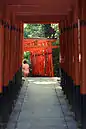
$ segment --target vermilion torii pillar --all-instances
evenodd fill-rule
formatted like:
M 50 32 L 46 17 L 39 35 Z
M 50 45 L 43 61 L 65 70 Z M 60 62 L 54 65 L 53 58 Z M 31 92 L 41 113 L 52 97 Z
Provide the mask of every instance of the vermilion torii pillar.
M 18 32 L 16 32 L 16 57 L 17 55 L 16 60 L 16 74 L 18 72 L 19 66 L 19 61 L 20 55 L 19 54 L 20 50 L 19 52 L 20 39 L 19 41 L 20 37 L 20 33 Z M 19 23 L 17 23 L 17 28 L 19 28 Z
M 64 30 L 63 32 L 64 25 L 64 21 L 62 19 L 59 23 L 60 35 L 60 60 L 61 74 L 61 82 L 62 88 L 64 91 L 66 87 L 65 86 L 65 72 L 64 69 L 65 71 L 64 62 L 64 38 L 65 40 L 64 35 Z
M 4 85 L 3 83 L 4 88 L 8 86 L 9 82 L 9 76 L 10 62 L 10 30 L 6 27 L 4 25 L 4 74 L 3 72 L 4 76 L 4 80 L 3 78 Z M 9 25 L 10 23 L 10 13 L 7 7 L 7 5 L 4 10 L 5 10 L 4 13 L 4 14 L 3 18 L 4 22 L 8 22 Z
M 4 66 L 3 68 L 4 64 L 4 55 L 3 57 L 4 53 L 4 28 L 0 22 L 0 93 L 2 93 L 3 83 L 3 78 Z M 0 17 L 2 20 L 3 16 L 3 13 L 0 9 Z
M 20 52 L 20 33 L 19 32 L 15 32 L 17 33 L 16 43 L 17 41 L 16 47 L 17 51 L 17 55 L 18 54 L 16 59 L 17 67 L 17 71 L 15 72 L 18 72 L 20 65 L 19 67 L 21 53 Z M 18 22 L 17 24 L 17 28 L 21 27 L 20 26 Z
M 65 34 L 67 34 L 65 30 L 66 26 L 66 19 L 64 19 L 64 25 L 63 29 L 64 33 L 63 31 L 64 35 L 63 37 L 64 47 L 63 45 L 64 53 L 64 71 L 67 72 L 67 66 L 66 68 L 67 64 L 67 60 L 66 62 L 67 57 L 66 52 L 67 54 L 67 35 Z M 65 18 L 66 18 L 66 17 L 65 16 Z
M 14 45 L 13 47 L 14 43 L 14 40 L 15 42 L 14 37 L 14 32 L 13 31 L 15 30 L 10 30 L 10 43 L 11 41 L 10 46 L 10 81 L 14 80 L 13 79 L 13 72 L 14 68 L 13 70 L 14 62 Z M 10 20 L 11 20 L 10 25 L 13 25 L 14 22 L 13 19 L 14 16 L 12 12 L 11 11 Z
M 68 87 L 69 89 L 68 80 L 68 76 L 69 66 L 68 62 L 69 64 L 68 60 L 69 52 L 68 39 L 68 35 L 67 26 L 68 28 L 67 16 L 65 16 L 63 27 L 63 49 L 64 53 L 63 51 L 64 59 L 64 63 L 63 61 L 64 65 L 63 63 L 64 67 L 64 91 L 68 97 Z
M 71 15 L 70 17 L 70 11 L 69 11 L 67 16 L 68 26 L 68 32 L 67 30 L 68 38 L 67 36 L 68 42 L 67 41 L 68 49 L 68 76 L 72 77 L 71 76 L 71 35 L 70 31 L 71 33 L 70 27 L 69 29 L 71 22 L 70 24 L 70 19 Z
M 75 31 L 73 31 L 74 33 L 74 56 L 75 70 L 75 78 L 74 82 L 76 86 L 80 86 L 79 73 L 79 48 L 78 35 L 78 18 L 79 20 L 78 11 L 78 7 L 75 7 L 74 11 L 73 15 L 74 13 L 73 22 L 75 26 L 73 30 Z M 78 3 L 76 3 L 77 5 L 75 6 L 78 6 Z
M 73 90 L 73 99 L 74 105 L 73 103 L 75 113 L 76 119 L 80 120 L 80 80 L 79 75 L 80 77 L 79 66 L 79 44 L 78 33 L 79 35 L 78 27 L 79 13 L 79 4 L 78 0 L 76 0 L 76 3 L 73 9 L 73 68 L 74 66 L 73 71 L 74 71 L 73 74 L 73 79 L 74 83 Z
M 63 36 L 64 38 L 63 28 L 64 26 L 63 25 L 64 21 L 60 21 L 59 25 L 60 31 L 60 65 L 63 70 L 64 65 L 63 67 L 64 57 L 63 53 L 64 51 L 63 48 L 64 50 L 63 45 L 64 40 Z
M 24 39 L 23 32 L 23 28 L 24 30 L 23 25 L 23 24 L 24 23 L 20 22 L 20 28 L 19 26 L 20 30 L 20 34 L 19 32 L 20 36 L 20 68 L 22 64 L 23 51 L 24 47 L 23 49 L 23 37 Z
M 82 116 L 82 129 L 86 129 L 86 1 L 84 0 L 80 1 L 81 5 L 80 3 L 81 7 L 81 12 L 80 16 L 81 20 L 81 43 L 80 41 L 81 47 L 81 76 L 82 74 L 81 81 L 81 85 L 80 90 L 81 96 L 81 100 L 82 104 L 81 102 Z
M 67 78 L 68 83 L 67 86 L 68 84 L 67 90 L 68 88 L 68 95 L 70 104 L 72 104 L 73 100 L 73 84 L 72 71 L 72 45 L 73 41 L 72 32 L 72 24 L 73 16 L 72 7 L 71 9 L 68 13 L 67 20 L 68 18 L 67 22 L 68 20 L 67 27 L 68 27 L 67 34 L 67 40 L 68 38 L 67 42 L 68 50 L 67 48 L 68 54 L 68 62 L 67 60 L 68 64 L 68 80 Z
M 73 92 L 74 100 L 73 98 L 74 106 L 74 107 L 76 119 L 80 120 L 80 85 L 79 74 L 80 76 L 79 67 L 79 49 L 78 34 L 78 18 L 79 20 L 78 13 L 78 3 L 76 0 L 76 4 L 75 7 L 73 11 L 73 50 L 74 48 L 73 53 L 74 51 L 73 59 L 74 63 L 73 68 L 74 66 L 73 70 L 74 69 L 73 75 L 74 81 L 74 88 Z
M 18 56 L 18 51 L 19 53 L 18 49 L 19 39 L 18 41 L 19 37 L 19 32 L 16 31 L 15 33 L 16 37 L 15 42 L 15 75 L 17 73 L 18 69 L 18 64 L 17 66 L 18 60 L 19 57 Z M 16 28 L 18 28 L 19 27 L 17 23 L 16 24 Z
M 64 42 L 65 46 L 64 44 L 65 50 L 65 54 L 64 52 L 65 56 L 65 71 L 67 74 L 68 70 L 68 45 L 67 44 L 68 42 L 67 35 L 68 37 L 67 32 L 67 18 L 66 16 L 64 22 L 65 26 L 64 24 L 65 30 L 64 34 L 65 40 L 64 39 L 65 44 Z
M 69 77 L 69 64 L 70 54 L 69 41 L 69 35 L 70 37 L 69 32 L 69 22 L 68 24 L 69 20 L 68 15 L 66 18 L 66 30 L 67 38 L 66 36 L 67 40 L 67 44 L 66 42 L 67 46 L 67 51 L 66 55 L 67 61 L 67 74 Z

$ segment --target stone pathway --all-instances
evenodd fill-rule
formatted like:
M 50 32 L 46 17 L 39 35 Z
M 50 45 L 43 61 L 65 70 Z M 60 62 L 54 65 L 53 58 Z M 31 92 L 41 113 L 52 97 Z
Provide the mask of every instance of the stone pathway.
M 76 123 L 73 119 L 72 114 L 69 110 L 68 105 L 65 99 L 60 86 L 59 85 L 59 80 L 58 82 L 56 78 L 26 78 L 26 79 L 20 92 L 20 94 L 17 101 L 9 120 L 7 127 L 7 129 L 77 129 L 77 127 Z

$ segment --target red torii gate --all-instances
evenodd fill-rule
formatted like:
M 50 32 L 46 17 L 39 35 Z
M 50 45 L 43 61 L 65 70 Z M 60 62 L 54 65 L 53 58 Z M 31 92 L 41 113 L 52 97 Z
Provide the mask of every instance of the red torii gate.
M 52 43 L 57 41 L 55 40 L 57 39 L 24 39 L 24 51 L 30 51 L 31 53 L 31 59 L 32 69 L 32 73 L 35 77 L 36 75 L 43 76 L 54 76 L 53 69 L 52 54 L 52 48 L 56 48 L 59 46 L 52 46 Z

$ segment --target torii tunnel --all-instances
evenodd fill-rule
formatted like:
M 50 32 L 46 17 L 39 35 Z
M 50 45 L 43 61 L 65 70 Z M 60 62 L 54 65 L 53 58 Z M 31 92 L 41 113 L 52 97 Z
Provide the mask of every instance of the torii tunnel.
M 30 0 L 32 1 L 26 0 L 2 0 L 0 3 L 0 92 L 1 94 L 8 91 L 5 90 L 15 82 L 17 87 L 21 82 L 21 67 L 22 63 L 23 45 L 22 46 L 23 40 L 23 23 L 41 23 L 45 24 L 52 23 L 59 23 L 60 32 L 60 45 L 61 61 L 60 65 L 61 69 L 61 84 L 64 92 L 73 108 L 77 120 L 81 120 L 82 125 L 82 129 L 86 129 L 86 0 L 50 0 L 52 1 L 46 0 Z

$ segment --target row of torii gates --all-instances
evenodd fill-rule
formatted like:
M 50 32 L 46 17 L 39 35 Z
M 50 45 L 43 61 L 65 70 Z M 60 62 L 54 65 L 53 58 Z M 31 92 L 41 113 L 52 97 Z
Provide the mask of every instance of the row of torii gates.
M 24 50 L 23 48 L 24 52 L 28 52 L 29 50 L 30 54 L 30 60 L 32 68 L 32 76 L 36 76 L 47 77 L 53 77 L 54 75 L 54 71 L 52 70 L 54 70 L 53 66 L 54 67 L 53 61 L 52 56 L 53 58 L 52 53 L 52 49 L 58 48 L 60 46 L 54 45 L 53 47 L 53 42 L 54 44 L 57 40 L 58 39 L 54 39 L 38 38 L 28 38 L 23 40 Z
M 62 73 L 61 79 L 61 83 L 63 90 L 65 93 L 69 101 L 73 108 L 77 120 L 81 120 L 82 125 L 82 129 L 86 129 L 86 0 L 63 0 L 65 1 L 58 0 L 52 1 L 54 0 L 48 1 L 50 0 L 39 1 L 41 0 L 33 1 L 35 0 L 30 1 L 26 0 L 17 1 L 17 0 L 13 1 L 9 0 L 2 0 L 0 4 L 0 93 L 4 93 L 8 87 L 14 85 L 15 82 L 16 86 L 17 86 L 22 83 L 21 82 L 21 71 L 23 48 L 22 50 L 23 38 L 23 23 L 55 23 L 59 22 L 59 26 L 61 34 L 60 35 L 61 60 L 61 75 Z M 79 62 L 79 55 L 81 55 L 81 59 Z

